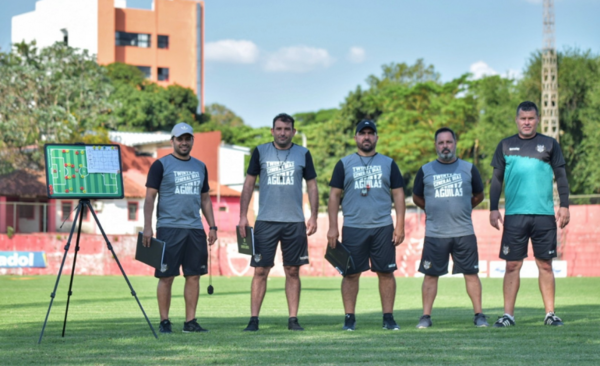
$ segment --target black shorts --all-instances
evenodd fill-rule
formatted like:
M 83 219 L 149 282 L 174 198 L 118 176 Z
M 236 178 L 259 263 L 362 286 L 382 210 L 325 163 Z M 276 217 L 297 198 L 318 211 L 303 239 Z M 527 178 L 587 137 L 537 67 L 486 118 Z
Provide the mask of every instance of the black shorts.
M 396 253 L 396 248 L 392 240 L 394 228 L 392 224 L 384 227 L 364 229 L 366 228 L 342 227 L 342 242 L 351 253 L 354 263 L 354 268 L 348 271 L 346 275 L 363 272 L 370 269 L 374 272 L 378 272 L 387 273 L 394 272 L 397 268 L 395 257 Z M 370 260 L 371 266 L 368 265 Z
M 206 232 L 202 229 L 191 229 L 169 228 L 157 228 L 156 237 L 157 239 L 165 241 L 166 245 L 164 262 L 167 266 L 166 271 L 155 270 L 155 278 L 179 276 L 180 272 L 179 269 L 182 265 L 184 276 L 190 276 L 203 275 L 207 273 L 207 261 L 208 257 Z
M 306 231 L 306 226 L 304 222 L 286 222 L 256 221 L 254 231 L 255 254 L 250 262 L 252 267 L 273 267 L 278 243 L 281 242 L 281 248 L 283 256 L 283 266 L 298 266 L 308 264 L 308 247 Z
M 557 227 L 554 215 L 507 215 L 504 219 L 503 232 L 500 251 L 500 258 L 510 261 L 518 261 L 528 257 L 528 244 L 530 238 L 535 258 L 544 259 L 551 259 L 557 256 Z
M 432 276 L 441 276 L 448 273 L 449 255 L 452 255 L 454 264 L 452 273 L 475 274 L 479 273 L 477 240 L 475 235 L 468 235 L 468 236 L 449 238 L 445 238 L 425 237 L 421 261 L 419 268 L 419 272 Z

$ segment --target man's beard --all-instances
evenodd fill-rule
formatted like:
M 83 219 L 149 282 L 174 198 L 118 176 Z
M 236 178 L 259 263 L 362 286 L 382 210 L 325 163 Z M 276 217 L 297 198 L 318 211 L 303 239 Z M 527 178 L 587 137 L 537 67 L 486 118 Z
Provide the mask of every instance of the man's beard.
M 439 159 L 443 161 L 448 162 L 454 159 L 455 157 L 455 152 L 450 151 L 446 149 L 441 152 L 438 152 L 437 154 Z
M 358 148 L 362 151 L 366 153 L 370 153 L 371 152 L 375 149 L 376 145 L 376 143 L 370 143 L 372 144 L 368 147 L 364 147 L 364 144 L 359 145 Z

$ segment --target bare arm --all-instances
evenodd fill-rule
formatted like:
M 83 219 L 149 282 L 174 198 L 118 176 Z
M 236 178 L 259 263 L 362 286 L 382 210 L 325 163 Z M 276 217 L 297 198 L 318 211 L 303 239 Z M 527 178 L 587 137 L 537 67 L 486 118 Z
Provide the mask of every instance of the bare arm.
M 249 205 L 252 195 L 254 191 L 254 187 L 256 182 L 256 176 L 251 175 L 247 174 L 246 177 L 243 188 L 240 203 L 240 219 L 239 223 L 240 231 L 240 235 L 245 238 L 246 234 L 244 227 L 248 226 L 248 221 L 247 216 Z
M 425 210 L 425 201 L 424 197 L 413 194 L 412 196 L 414 204 L 416 205 L 420 208 L 424 210 Z
M 394 204 L 396 213 L 396 225 L 394 230 L 393 241 L 395 246 L 399 245 L 404 241 L 405 235 L 404 227 L 405 225 L 405 198 L 404 191 L 402 187 L 398 188 L 392 190 L 392 195 L 394 200 Z
M 481 193 L 474 194 L 471 199 L 472 208 L 474 208 L 482 202 L 484 198 L 484 196 L 483 192 L 479 192 Z
M 318 206 L 319 206 L 318 193 L 318 188 L 317 184 L 316 179 L 310 179 L 312 180 L 306 181 L 308 194 L 308 198 L 310 203 L 311 209 L 311 216 L 307 222 L 306 226 L 307 228 L 307 235 L 309 236 L 315 233 L 317 230 Z
M 146 190 L 146 195 L 144 203 L 144 218 L 143 241 L 143 245 L 146 247 L 150 247 L 151 239 L 153 235 L 152 226 L 152 219 L 154 208 L 154 204 L 159 190 L 153 188 L 147 187 Z
M 201 206 L 202 212 L 205 218 L 210 227 L 215 226 L 214 216 L 212 203 L 210 197 L 209 192 L 201 193 Z M 217 239 L 217 234 L 216 230 L 210 230 L 209 228 L 208 244 L 212 246 Z
M 339 188 L 331 187 L 328 205 L 329 227 L 328 231 L 327 236 L 328 243 L 331 248 L 335 248 L 336 242 L 339 238 L 338 219 L 338 215 L 341 198 L 343 190 Z

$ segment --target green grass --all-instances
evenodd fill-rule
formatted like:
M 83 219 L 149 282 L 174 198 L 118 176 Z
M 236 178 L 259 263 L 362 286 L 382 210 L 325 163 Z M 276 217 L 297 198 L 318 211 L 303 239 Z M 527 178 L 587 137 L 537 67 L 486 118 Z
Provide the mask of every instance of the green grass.
M 183 280 L 179 278 L 175 281 L 171 313 L 175 333 L 155 339 L 122 276 L 75 276 L 65 338 L 61 337 L 69 277 L 63 275 L 41 345 L 37 343 L 56 278 L 52 276 L 0 276 L 0 364 L 104 365 L 125 364 L 135 365 L 210 364 L 433 364 L 488 365 L 495 364 L 600 365 L 600 278 L 577 278 L 557 279 L 557 313 L 566 323 L 565 327 L 551 328 L 542 324 L 544 313 L 536 279 L 523 279 L 517 303 L 516 327 L 507 329 L 475 328 L 472 323 L 472 310 L 461 278 L 442 278 L 434 309 L 432 329 L 414 329 L 421 313 L 420 287 L 422 279 L 398 278 L 395 317 L 402 330 L 394 332 L 382 330 L 379 298 L 376 278 L 362 278 L 357 308 L 357 331 L 342 332 L 343 312 L 339 287 L 341 278 L 304 278 L 299 320 L 306 332 L 287 332 L 287 309 L 282 278 L 271 278 L 261 315 L 260 332 L 250 334 L 242 332 L 249 318 L 249 294 L 250 278 L 213 278 L 215 293 L 211 296 L 206 294 L 207 281 L 203 278 L 198 311 L 199 323 L 211 332 L 204 334 L 184 334 L 180 332 L 184 319 Z M 129 278 L 153 324 L 157 327 L 158 313 L 155 296 L 156 280 L 152 277 L 133 277 Z M 493 322 L 502 312 L 501 279 L 484 279 L 484 310 Z

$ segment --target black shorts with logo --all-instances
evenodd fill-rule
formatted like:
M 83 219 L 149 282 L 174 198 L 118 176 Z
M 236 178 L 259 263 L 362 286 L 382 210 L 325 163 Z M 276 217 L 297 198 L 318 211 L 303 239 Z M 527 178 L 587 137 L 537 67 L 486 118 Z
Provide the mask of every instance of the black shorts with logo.
M 346 248 L 350 251 L 354 262 L 354 268 L 348 271 L 346 275 L 363 272 L 370 269 L 374 272 L 388 273 L 393 272 L 397 269 L 396 260 L 396 248 L 392 240 L 393 238 L 394 225 L 383 226 L 385 227 L 373 228 L 366 228 L 342 227 L 342 242 Z M 368 265 L 370 260 L 371 266 Z
M 283 266 L 298 266 L 308 264 L 308 247 L 306 231 L 306 226 L 304 222 L 290 222 L 256 221 L 254 231 L 255 254 L 250 262 L 252 267 L 273 267 L 278 243 L 281 242 L 281 248 L 283 256 Z
M 419 268 L 419 272 L 432 276 L 441 276 L 448 273 L 449 256 L 452 255 L 454 264 L 452 273 L 475 274 L 479 273 L 478 260 L 478 252 L 476 235 L 475 234 L 466 236 L 449 238 L 425 237 L 421 261 Z
M 507 215 L 504 219 L 503 232 L 500 253 L 500 258 L 510 261 L 518 261 L 527 257 L 529 239 L 531 239 L 533 251 L 535 258 L 544 259 L 551 259 L 557 256 L 557 227 L 554 215 Z
M 161 227 L 157 229 L 156 238 L 166 243 L 164 263 L 168 266 L 165 271 L 155 270 L 155 278 L 179 276 L 180 272 L 178 268 L 183 267 L 183 272 L 184 276 L 190 276 L 203 275 L 208 272 L 207 263 L 208 256 L 206 232 L 202 229 L 192 229 L 170 228 Z

